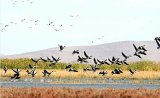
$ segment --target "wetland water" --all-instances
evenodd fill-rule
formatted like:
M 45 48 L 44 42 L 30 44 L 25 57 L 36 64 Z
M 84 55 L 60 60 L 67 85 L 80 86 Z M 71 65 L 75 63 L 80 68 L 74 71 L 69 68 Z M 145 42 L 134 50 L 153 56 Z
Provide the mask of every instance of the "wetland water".
M 107 79 L 109 80 L 103 79 L 86 79 L 88 78 L 84 79 L 69 79 L 65 78 L 67 79 L 55 79 L 53 80 L 49 79 L 49 81 L 39 81 L 42 79 L 35 79 L 31 81 L 22 80 L 16 81 L 13 82 L 13 81 L 0 80 L 0 85 L 4 87 L 63 87 L 80 88 L 118 88 L 116 89 L 121 88 L 141 88 L 156 89 L 160 89 L 160 80 L 117 80 Z

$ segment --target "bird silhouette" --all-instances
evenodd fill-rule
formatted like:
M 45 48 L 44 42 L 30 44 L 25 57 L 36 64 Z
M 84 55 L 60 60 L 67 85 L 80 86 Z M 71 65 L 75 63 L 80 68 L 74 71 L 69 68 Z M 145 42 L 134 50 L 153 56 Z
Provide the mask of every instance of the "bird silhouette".
M 17 68 L 16 70 L 12 69 L 12 70 L 15 74 L 10 78 L 13 79 L 20 79 L 20 70 Z
M 67 46 L 58 45 L 60 49 L 60 51 L 61 51 Z
M 84 55 L 86 59 L 93 59 L 91 57 L 93 56 L 88 56 L 86 52 L 84 50 Z
M 79 54 L 79 50 L 74 50 L 72 53 L 72 55 L 77 54 Z
M 41 73 L 43 73 L 43 77 L 45 77 L 47 74 L 48 76 L 49 77 L 53 71 L 49 72 L 46 70 L 45 70 Z
M 157 45 L 157 49 L 160 49 L 160 37 L 155 37 L 155 40 L 158 46 Z
M 100 71 L 99 74 L 102 74 L 103 77 L 105 75 L 108 74 L 108 72 L 103 70 L 104 71 Z
M 136 70 L 133 70 L 131 67 L 129 70 L 132 76 L 134 73 L 136 73 Z
M 5 66 L 3 67 L 4 71 L 4 75 L 6 75 L 8 69 L 7 66 Z

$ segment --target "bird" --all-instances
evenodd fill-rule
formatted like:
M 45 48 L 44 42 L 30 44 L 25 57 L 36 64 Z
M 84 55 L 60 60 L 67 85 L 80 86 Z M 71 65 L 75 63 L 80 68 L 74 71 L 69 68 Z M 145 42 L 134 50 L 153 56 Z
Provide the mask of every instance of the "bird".
M 125 55 L 122 51 L 122 56 L 126 59 L 127 59 L 132 56 L 130 54 L 129 56 Z
M 6 74 L 8 69 L 7 66 L 5 66 L 3 67 L 4 71 L 4 76 Z
M 108 72 L 103 70 L 104 71 L 100 71 L 99 74 L 102 74 L 103 77 L 105 75 L 108 74 Z
M 84 68 L 83 67 L 83 72 L 88 71 L 93 71 L 88 67 Z
M 33 79 L 36 73 L 37 75 L 37 72 L 35 72 L 35 69 L 30 70 L 32 71 L 27 70 L 27 72 L 26 70 L 27 74 L 32 76 Z
M 96 58 L 93 59 L 95 65 L 97 65 L 98 64 Z
M 53 61 L 51 61 L 56 63 L 61 60 L 59 56 L 56 60 L 56 58 L 52 56 Z
M 40 60 L 39 59 L 37 60 L 33 60 L 35 59 L 31 58 L 32 61 L 36 63 Z
M 78 56 L 77 62 L 84 63 L 82 62 L 88 63 L 88 61 L 86 61 L 86 59 L 82 57 Z
M 157 45 L 157 49 L 160 49 L 160 37 L 155 37 L 155 40 L 158 46 Z
M 79 72 L 71 67 L 69 70 L 69 72 Z
M 84 55 L 86 59 L 93 59 L 91 57 L 93 56 L 88 56 L 86 52 L 84 50 Z
M 42 62 L 47 62 L 47 60 L 46 60 L 41 57 L 40 56 L 40 60 L 44 61 Z
M 141 45 L 143 46 L 139 46 L 138 49 L 140 50 L 147 51 L 147 48 L 146 50 L 145 45 Z
M 67 46 L 58 45 L 60 49 L 60 51 L 61 51 Z
M 71 68 L 73 66 L 70 64 L 66 66 L 65 69 Z
M 134 73 L 136 73 L 136 70 L 133 70 L 131 67 L 129 70 L 132 76 Z
M 72 55 L 77 54 L 79 54 L 79 50 L 74 50 L 72 53 Z
M 101 62 L 98 58 L 97 60 L 99 64 L 97 65 L 102 65 L 106 63 L 102 60 Z
M 33 66 L 29 64 L 29 68 L 32 69 L 34 69 L 38 66 Z
M 46 70 L 45 70 L 41 73 L 43 73 L 43 77 L 45 77 L 47 74 L 48 76 L 49 77 L 53 71 L 49 72 Z
M 16 70 L 12 69 L 12 71 L 16 72 L 15 73 L 11 78 L 12 79 L 20 79 L 20 70 L 17 68 Z
M 123 73 L 121 69 L 117 68 L 115 69 L 110 73 L 115 74 L 119 74 Z
M 92 69 L 93 72 L 97 72 L 95 71 L 101 69 L 99 68 L 95 65 L 90 65 Z

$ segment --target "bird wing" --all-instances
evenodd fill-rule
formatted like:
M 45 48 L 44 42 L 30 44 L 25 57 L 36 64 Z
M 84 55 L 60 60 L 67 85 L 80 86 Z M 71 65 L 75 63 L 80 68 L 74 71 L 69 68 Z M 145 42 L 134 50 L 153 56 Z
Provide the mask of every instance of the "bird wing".
M 128 57 L 122 52 L 122 55 L 126 58 Z
M 95 58 L 94 59 L 94 63 L 97 64 L 97 62 Z
M 84 50 L 84 54 L 86 58 L 90 57 L 87 55 L 85 51 Z
M 134 43 L 133 45 L 136 51 L 138 51 L 138 49 L 135 45 Z
M 53 57 L 52 55 L 52 59 L 55 61 L 58 61 Z
M 158 46 L 160 46 L 160 41 L 159 43 L 157 39 L 155 39 Z

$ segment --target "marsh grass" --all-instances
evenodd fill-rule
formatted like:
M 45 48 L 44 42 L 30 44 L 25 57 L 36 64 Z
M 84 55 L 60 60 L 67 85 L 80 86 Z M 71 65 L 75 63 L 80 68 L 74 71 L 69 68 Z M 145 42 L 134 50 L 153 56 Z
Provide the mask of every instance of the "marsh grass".
M 78 70 L 82 69 L 90 65 L 88 64 L 72 63 L 57 63 L 57 64 L 50 67 L 49 66 L 50 62 L 45 63 L 42 61 L 40 61 L 36 64 L 29 59 L 27 58 L 22 58 L 20 59 L 0 59 L 0 66 L 2 69 L 5 65 L 6 66 L 9 68 L 14 68 L 27 69 L 29 68 L 29 64 L 38 66 L 39 69 L 57 69 L 64 70 L 66 66 L 66 65 L 71 64 L 72 64 L 75 69 Z M 160 71 L 160 63 L 158 63 L 150 61 L 139 61 L 137 62 L 132 62 L 128 65 L 101 65 L 99 66 L 101 70 L 112 70 L 118 67 L 122 69 L 123 70 L 129 70 L 131 68 L 141 71 Z
M 113 70 L 105 70 L 109 73 L 107 75 L 103 76 L 99 75 L 99 71 L 93 72 L 91 71 L 83 72 L 83 70 L 79 70 L 79 72 L 69 72 L 66 70 L 49 69 L 48 69 L 49 73 L 51 71 L 55 71 L 51 74 L 50 78 L 72 78 L 70 79 L 81 78 L 108 78 L 121 79 L 123 78 L 135 80 L 139 80 L 143 79 L 150 80 L 160 80 L 160 71 L 138 71 L 133 75 L 128 71 L 126 70 L 122 72 L 124 73 L 120 74 L 115 75 L 117 74 L 112 75 L 111 72 Z M 1 77 L 5 78 L 10 77 L 15 73 L 10 69 L 8 71 L 6 75 L 4 75 L 4 71 L 1 69 L 0 68 L 0 73 Z M 40 69 L 36 69 L 37 75 L 36 73 L 35 78 L 39 79 L 40 78 L 43 76 L 42 71 L 44 70 Z M 32 76 L 28 76 L 25 69 L 21 69 L 20 76 L 23 78 L 30 77 Z
M 88 88 L 56 88 L 52 87 L 48 88 L 37 87 L 29 88 L 25 88 L 9 87 L 11 88 L 0 87 L 0 97 L 3 98 L 160 98 L 159 93 L 160 95 L 160 89 L 145 89 L 141 88 L 137 89 L 116 89 L 108 88 L 104 89 Z

